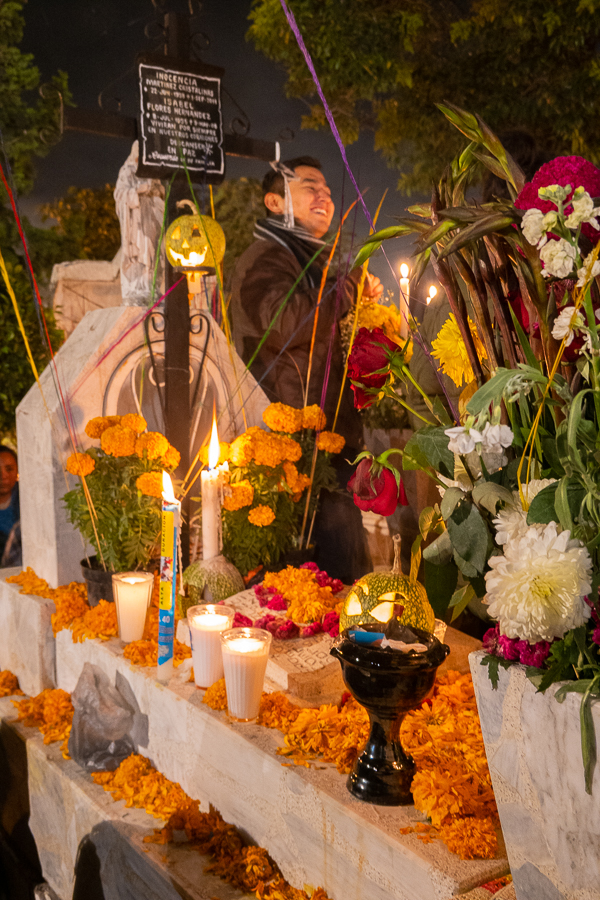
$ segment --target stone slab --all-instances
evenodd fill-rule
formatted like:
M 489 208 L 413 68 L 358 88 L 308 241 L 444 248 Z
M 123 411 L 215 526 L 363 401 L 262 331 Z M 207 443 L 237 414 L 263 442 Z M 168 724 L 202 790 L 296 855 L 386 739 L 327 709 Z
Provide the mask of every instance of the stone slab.
M 57 686 L 72 692 L 86 660 L 98 666 L 114 681 L 125 678 L 137 700 L 141 713 L 148 717 L 148 745 L 139 749 L 169 778 L 180 783 L 186 792 L 204 804 L 211 802 L 227 820 L 242 828 L 258 845 L 266 846 L 292 885 L 322 884 L 333 900 L 445 900 L 508 872 L 507 859 L 461 861 L 440 842 L 425 846 L 414 834 L 401 836 L 399 829 L 423 819 L 412 807 L 384 808 L 361 803 L 348 795 L 343 777 L 331 766 L 318 764 L 309 768 L 286 766 L 274 751 L 283 742 L 279 732 L 251 724 L 230 723 L 226 714 L 210 710 L 201 703 L 202 693 L 176 674 L 168 686 L 156 682 L 154 670 L 131 666 L 122 656 L 122 643 L 117 639 L 72 644 L 70 632 L 62 631 L 57 637 Z
M 47 688 L 55 687 L 55 643 L 51 626 L 51 616 L 55 611 L 55 605 L 51 600 L 20 593 L 20 585 L 6 583 L 6 578 L 18 574 L 22 569 L 0 569 L 0 670 L 9 670 L 18 677 L 21 688 L 26 694 L 35 695 Z
M 75 763 L 63 759 L 57 744 L 45 746 L 37 729 L 24 727 L 16 722 L 16 713 L 9 699 L 0 700 L 0 717 L 3 727 L 8 727 L 26 743 L 30 818 L 30 827 L 35 837 L 44 877 L 61 900 L 71 900 L 75 879 L 82 878 L 88 887 L 100 883 L 106 900 L 215 900 L 242 900 L 249 897 L 216 877 L 203 872 L 211 859 L 192 849 L 182 835 L 179 842 L 167 846 L 145 843 L 143 838 L 165 823 L 138 809 L 127 809 L 123 801 L 116 802 Z
M 561 704 L 555 700 L 556 685 L 541 696 L 528 680 L 523 665 L 513 665 L 507 670 L 500 669 L 498 689 L 493 689 L 485 667 L 481 666 L 482 652 L 471 654 L 470 661 L 487 756 L 518 900 L 600 900 L 600 770 L 596 768 L 591 795 L 585 794 L 579 723 L 580 695 L 569 694 Z M 592 707 L 597 740 L 600 740 L 600 704 Z

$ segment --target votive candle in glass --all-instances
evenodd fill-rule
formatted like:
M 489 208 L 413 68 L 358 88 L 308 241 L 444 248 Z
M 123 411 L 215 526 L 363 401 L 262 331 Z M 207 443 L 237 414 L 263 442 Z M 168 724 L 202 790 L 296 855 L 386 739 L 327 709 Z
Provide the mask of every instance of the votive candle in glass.
M 113 574 L 112 578 L 113 590 L 117 614 L 119 636 L 123 642 L 128 643 L 142 639 L 145 625 L 147 612 L 151 599 L 154 577 L 151 573 L 139 572 Z
M 223 663 L 229 716 L 236 721 L 248 722 L 256 719 L 258 715 L 262 691 L 272 638 L 271 634 L 265 630 L 254 628 L 235 628 L 222 633 L 221 638 Z
M 233 608 L 217 604 L 202 604 L 188 608 L 187 615 L 192 653 L 192 662 L 196 686 L 203 689 L 207 688 L 223 677 L 224 672 L 221 645 L 221 633 L 231 628 L 235 612 Z

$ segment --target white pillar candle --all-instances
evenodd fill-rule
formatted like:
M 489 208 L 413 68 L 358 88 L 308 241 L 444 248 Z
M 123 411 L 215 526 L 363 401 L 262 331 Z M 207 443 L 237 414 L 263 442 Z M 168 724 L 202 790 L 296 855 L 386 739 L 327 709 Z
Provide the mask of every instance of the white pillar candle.
M 402 338 L 406 339 L 409 332 L 408 324 L 409 318 L 409 308 L 410 286 L 408 275 L 409 275 L 409 268 L 407 264 L 403 263 L 400 268 L 401 273 L 400 284 L 399 309 L 401 320 L 401 324 L 400 329 Z
M 116 606 L 119 632 L 119 636 L 123 642 L 128 643 L 142 639 L 143 635 L 147 612 L 151 598 L 153 583 L 153 577 L 152 573 L 135 572 L 114 574 L 112 577 L 113 590 Z
M 215 417 L 214 416 L 208 456 L 209 470 L 201 472 L 202 522 L 203 559 L 207 560 L 219 556 L 221 547 L 221 472 L 218 466 L 220 448 Z
M 190 634 L 190 641 L 192 652 L 192 662 L 196 686 L 203 689 L 207 688 L 223 677 L 224 672 L 220 637 L 221 633 L 231 628 L 235 612 L 233 608 L 217 604 L 202 604 L 190 608 L 187 612 L 187 618 Z
M 237 628 L 224 632 L 221 636 L 223 663 L 229 715 L 233 719 L 245 722 L 255 720 L 258 714 L 272 637 L 268 631 L 252 628 Z

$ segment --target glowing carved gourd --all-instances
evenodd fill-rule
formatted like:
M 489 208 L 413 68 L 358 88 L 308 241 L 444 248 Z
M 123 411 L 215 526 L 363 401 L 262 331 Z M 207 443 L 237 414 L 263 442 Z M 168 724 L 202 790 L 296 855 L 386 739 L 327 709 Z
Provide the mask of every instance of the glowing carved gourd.
M 359 579 L 353 586 L 345 601 L 340 617 L 340 631 L 362 624 L 387 624 L 394 614 L 394 604 L 405 607 L 399 620 L 401 624 L 418 628 L 433 634 L 435 622 L 435 614 L 430 604 L 424 587 L 418 582 L 402 574 L 400 560 L 400 541 L 395 539 L 395 553 L 392 571 L 374 572 Z
M 171 265 L 185 269 L 201 267 L 211 269 L 215 269 L 222 261 L 225 250 L 225 236 L 221 227 L 212 217 L 201 215 L 185 215 L 174 220 L 167 231 L 166 240 L 166 249 L 167 257 Z

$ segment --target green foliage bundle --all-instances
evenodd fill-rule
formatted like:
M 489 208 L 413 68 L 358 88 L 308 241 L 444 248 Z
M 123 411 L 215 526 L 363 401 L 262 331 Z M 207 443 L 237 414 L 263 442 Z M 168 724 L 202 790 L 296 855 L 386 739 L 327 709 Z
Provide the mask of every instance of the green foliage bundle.
M 600 138 L 595 124 L 600 111 L 600 64 L 596 50 L 600 25 L 600 1 L 588 0 L 475 0 L 466 4 L 442 0 L 291 0 L 290 4 L 345 143 L 355 142 L 361 130 L 374 130 L 375 145 L 391 165 L 401 170 L 400 187 L 406 191 L 428 190 L 432 179 L 440 176 L 449 153 L 459 151 L 459 137 L 440 125 L 434 105 L 451 97 L 455 103 L 476 110 L 497 132 L 523 128 L 530 132 L 548 158 L 563 153 L 579 153 L 596 163 L 600 158 Z M 306 98 L 312 105 L 302 124 L 308 128 L 328 128 L 327 122 L 305 63 L 278 0 L 254 0 L 248 36 L 262 53 L 286 66 L 288 96 Z
M 61 239 L 60 254 L 63 260 L 86 259 L 111 260 L 119 250 L 121 242 L 120 227 L 113 196 L 114 185 L 108 184 L 99 189 L 69 187 L 66 197 L 41 206 L 42 218 L 56 220 L 57 224 L 53 230 Z

